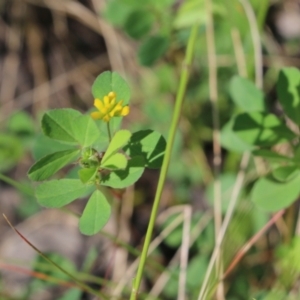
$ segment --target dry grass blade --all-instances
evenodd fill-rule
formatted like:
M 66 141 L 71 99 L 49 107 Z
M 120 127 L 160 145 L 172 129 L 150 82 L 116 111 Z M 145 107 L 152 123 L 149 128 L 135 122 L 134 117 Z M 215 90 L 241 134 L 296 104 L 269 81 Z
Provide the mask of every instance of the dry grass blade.
M 25 274 L 30 276 L 36 278 L 47 281 L 48 282 L 52 282 L 60 285 L 66 287 L 71 288 L 72 287 L 78 288 L 78 286 L 77 284 L 53 277 L 43 273 L 34 271 L 17 266 L 9 264 L 4 263 L 0 261 L 0 269 L 4 269 L 16 272 Z
M 124 76 L 126 75 L 126 73 L 123 59 L 121 53 L 120 48 L 120 43 L 115 31 L 112 27 L 99 17 L 98 16 L 97 22 L 98 20 L 99 27 L 101 28 L 102 34 L 106 42 L 108 53 L 110 60 L 111 65 L 113 70 L 118 72 Z M 92 0 L 93 5 L 96 13 L 97 14 L 103 11 L 105 6 L 105 1 L 101 0 Z
M 8 52 L 4 60 L 2 71 L 0 91 L 0 100 L 2 104 L 7 102 L 6 113 L 11 113 L 13 106 L 13 101 L 17 87 L 17 83 L 18 73 L 20 62 L 20 55 L 22 30 L 21 26 L 20 21 L 16 22 L 13 22 L 11 26 L 6 26 L 7 35 L 6 33 L 7 40 L 6 43 L 7 44 Z M 12 1 L 11 10 L 11 17 L 13 21 L 20 20 L 24 17 L 24 10 L 25 8 L 23 3 L 18 3 L 18 1 Z
M 152 253 L 165 238 L 166 237 L 177 227 L 182 223 L 183 219 L 183 215 L 181 213 L 151 242 L 148 253 L 148 256 Z M 128 282 L 129 280 L 133 278 L 135 272 L 138 266 L 140 258 L 137 258 L 127 269 L 126 273 L 124 274 L 122 278 L 119 282 L 114 291 L 113 294 L 114 297 L 120 296 L 125 286 Z
M 84 283 L 80 281 L 76 278 L 70 273 L 61 267 L 59 265 L 49 258 L 20 233 L 10 222 L 4 214 L 3 215 L 3 216 L 6 221 L 9 225 L 20 237 L 23 240 L 41 256 L 47 261 L 58 269 L 63 273 L 68 276 L 76 283 L 78 287 L 87 292 L 102 298 L 104 299 L 108 299 L 107 297 L 100 292 L 94 290 Z
M 133 209 L 134 191 L 134 187 L 132 186 L 127 188 L 125 192 L 122 196 L 123 196 L 119 203 L 120 207 L 120 211 L 118 219 L 118 233 L 116 237 L 118 240 L 122 240 L 122 242 L 129 243 L 130 241 L 130 218 L 132 217 Z M 114 263 L 114 268 L 112 278 L 112 282 L 119 282 L 122 278 L 125 273 L 128 266 L 128 252 L 125 248 L 117 247 L 116 251 Z
M 48 0 L 42 0 L 44 1 L 36 0 L 25 0 L 25 2 L 38 6 L 46 7 L 52 10 L 56 10 L 56 11 L 64 13 L 72 17 L 88 27 L 98 33 L 101 33 L 97 18 L 97 16 L 91 11 L 79 2 L 73 1 Z
M 230 273 L 247 252 L 261 237 L 266 231 L 282 217 L 285 211 L 286 210 L 282 210 L 274 214 L 274 215 L 261 230 L 254 235 L 238 252 L 235 256 L 233 260 L 224 273 L 224 275 L 223 279 L 225 279 Z
M 182 236 L 182 242 L 180 258 L 180 274 L 179 278 L 178 295 L 177 299 L 180 300 L 184 300 L 185 298 L 185 292 L 186 282 L 187 270 L 189 254 L 190 240 L 190 230 L 191 224 L 192 210 L 191 206 L 187 206 L 183 212 L 184 218 Z
M 99 65 L 103 66 L 107 66 L 107 54 L 102 54 L 104 55 L 100 55 L 94 59 L 83 63 L 76 67 L 71 70 L 59 75 L 50 81 L 44 83 L 27 92 L 24 93 L 16 98 L 16 101 L 15 110 L 21 110 L 32 104 L 32 99 L 33 93 L 40 93 L 46 89 L 50 89 L 50 95 L 51 95 L 67 87 L 71 83 L 67 79 L 72 78 L 72 84 L 75 84 L 81 82 L 81 78 L 82 74 L 88 73 L 92 73 L 99 69 Z M 4 110 L 8 109 L 9 104 L 8 103 L 4 105 L 3 104 L 2 109 Z M 34 101 L 42 101 L 46 96 L 39 98 Z M 6 119 L 4 117 L 3 121 Z
M 181 247 L 180 247 L 169 263 L 168 267 L 157 279 L 149 294 L 149 295 L 146 299 L 146 300 L 157 299 L 157 298 L 163 290 L 171 276 L 170 271 L 170 269 L 178 265 L 179 259 L 180 259 Z M 196 240 L 200 235 L 212 219 L 212 212 L 209 211 L 202 217 L 192 230 L 191 235 L 190 233 L 189 247 L 190 247 L 194 244 Z

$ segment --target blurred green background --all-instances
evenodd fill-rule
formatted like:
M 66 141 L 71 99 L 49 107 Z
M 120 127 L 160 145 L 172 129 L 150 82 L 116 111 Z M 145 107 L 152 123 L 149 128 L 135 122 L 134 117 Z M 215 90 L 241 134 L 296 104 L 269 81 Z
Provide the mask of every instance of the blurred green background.
M 230 117 L 243 110 L 233 101 L 235 91 L 240 95 L 245 90 L 232 89 L 234 75 L 245 77 L 257 83 L 257 70 L 261 70 L 263 81 L 262 92 L 255 96 L 264 98 L 266 109 L 280 116 L 282 109 L 278 103 L 275 86 L 279 70 L 284 67 L 300 66 L 300 2 L 296 0 L 253 0 L 211 1 L 214 24 L 215 53 L 208 53 L 207 26 L 209 18 L 206 0 L 148 0 L 144 1 L 132 0 L 0 0 L 0 211 L 36 246 L 78 277 L 109 295 L 108 299 L 128 299 L 133 273 L 127 273 L 136 255 L 135 249 L 141 249 L 156 187 L 159 171 L 148 169 L 134 187 L 128 189 L 121 202 L 116 191 L 110 191 L 114 196 L 114 215 L 101 234 L 90 238 L 84 237 L 78 232 L 76 216 L 65 211 L 44 209 L 37 204 L 33 194 L 33 187 L 26 176 L 32 162 L 59 146 L 41 135 L 40 118 L 47 109 L 70 107 L 86 112 L 92 108 L 93 100 L 90 88 L 97 75 L 106 70 L 118 71 L 132 87 L 131 114 L 124 119 L 123 127 L 134 131 L 151 128 L 160 132 L 167 138 L 184 56 L 191 26 L 198 22 L 199 27 L 193 63 L 189 68 L 190 78 L 187 89 L 157 223 L 156 237 L 160 239 L 150 256 L 151 261 L 146 267 L 141 299 L 177 299 L 180 269 L 180 248 L 183 244 L 183 213 L 190 207 L 192 212 L 190 237 L 191 243 L 186 276 L 185 299 L 197 299 L 215 243 L 213 207 L 214 190 L 213 145 L 213 112 L 209 82 L 210 67 L 209 54 L 215 55 L 217 70 L 217 98 L 221 136 L 221 163 L 219 176 L 222 190 L 222 214 L 226 213 L 240 167 L 240 160 L 247 149 L 230 135 Z M 299 299 L 300 250 L 298 214 L 299 206 L 297 202 L 267 233 L 262 235 L 224 282 L 225 295 L 227 300 L 266 299 Z M 64 284 L 65 278 L 42 259 L 10 229 L 4 218 L 0 217 L 0 299 L 93 299 L 89 294 Z M 270 215 L 257 208 L 248 198 L 255 179 L 269 171 L 269 165 L 262 160 L 250 157 L 237 206 L 225 236 L 222 258 L 225 270 L 243 245 L 268 222 Z M 86 200 L 81 199 L 67 208 L 76 214 L 80 212 Z M 286 155 L 290 149 L 284 143 L 276 149 Z M 72 170 L 66 169 L 58 176 L 72 176 Z M 258 66 L 255 57 L 256 50 L 262 59 Z M 181 216 L 181 220 L 174 226 L 174 220 Z

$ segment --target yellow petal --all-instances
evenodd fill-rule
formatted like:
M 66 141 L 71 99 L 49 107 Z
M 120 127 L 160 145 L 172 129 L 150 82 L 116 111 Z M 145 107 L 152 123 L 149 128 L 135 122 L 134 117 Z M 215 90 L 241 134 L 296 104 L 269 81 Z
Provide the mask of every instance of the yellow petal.
M 104 106 L 106 107 L 109 107 L 110 103 L 110 100 L 108 96 L 104 96 L 104 100 L 103 98 L 104 102 Z
M 108 111 L 108 107 L 103 107 L 100 111 L 103 115 L 107 113 Z
M 113 109 L 114 113 L 117 113 L 122 111 L 122 106 L 118 103 Z
M 94 105 L 100 112 L 101 110 L 104 106 L 102 101 L 99 99 L 95 99 L 94 101 Z
M 111 98 L 110 103 L 111 106 L 115 105 L 116 101 L 116 98 Z
M 124 116 L 128 115 L 130 111 L 130 110 L 129 106 L 126 106 L 122 108 L 121 115 Z
M 110 92 L 108 95 L 109 98 L 111 99 L 116 98 L 116 93 L 114 92 Z
M 102 115 L 103 116 L 100 112 L 93 112 L 90 114 L 93 119 L 95 120 L 102 119 Z

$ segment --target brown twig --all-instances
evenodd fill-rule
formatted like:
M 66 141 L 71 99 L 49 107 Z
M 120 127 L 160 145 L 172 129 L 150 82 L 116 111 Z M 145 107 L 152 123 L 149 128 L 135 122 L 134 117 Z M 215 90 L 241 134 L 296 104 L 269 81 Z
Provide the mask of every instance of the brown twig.
M 74 283 L 57 278 L 56 278 L 40 272 L 34 271 L 28 269 L 13 265 L 0 262 L 0 269 L 11 271 L 12 271 L 30 276 L 36 278 L 50 282 L 53 282 L 66 287 L 71 288 L 78 288 L 78 286 Z
M 222 280 L 224 280 L 228 275 L 234 268 L 247 252 L 259 239 L 268 229 L 282 217 L 285 211 L 286 210 L 282 210 L 273 215 L 273 216 L 262 229 L 257 232 L 238 252 L 235 256 L 231 263 L 228 267 L 224 273 Z

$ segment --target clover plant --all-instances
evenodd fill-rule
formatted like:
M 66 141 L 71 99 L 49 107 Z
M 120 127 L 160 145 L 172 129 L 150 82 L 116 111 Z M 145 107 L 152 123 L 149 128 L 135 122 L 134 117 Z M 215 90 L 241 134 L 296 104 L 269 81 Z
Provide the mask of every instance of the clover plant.
M 41 123 L 43 134 L 54 141 L 64 144 L 67 148 L 59 147 L 59 151 L 46 155 L 35 162 L 28 172 L 29 178 L 34 181 L 42 182 L 36 188 L 35 194 L 38 201 L 41 205 L 51 208 L 58 208 L 64 206 L 81 197 L 91 194 L 79 221 L 79 229 L 83 234 L 90 235 L 97 233 L 107 222 L 111 214 L 111 207 L 106 188 L 123 189 L 135 183 L 142 175 L 145 167 L 152 168 L 160 168 L 166 144 L 165 140 L 161 134 L 152 130 L 143 130 L 132 133 L 128 130 L 119 129 L 123 117 L 129 114 L 130 89 L 125 81 L 117 73 L 107 71 L 98 76 L 92 86 L 92 93 L 94 97 L 94 106 L 98 109 L 90 114 L 83 114 L 76 110 L 68 108 L 50 110 L 43 115 Z M 59 170 L 70 164 L 77 164 L 79 168 L 76 178 L 52 178 Z
M 252 201 L 260 208 L 266 211 L 276 211 L 290 206 L 298 197 L 300 193 L 300 147 L 299 138 L 300 116 L 300 71 L 295 68 L 285 68 L 280 71 L 276 85 L 278 99 L 282 109 L 282 114 L 269 113 L 266 107 L 263 92 L 255 87 L 255 85 L 246 79 L 237 76 L 232 79 L 230 86 L 230 91 L 231 97 L 240 110 L 222 129 L 222 143 L 224 147 L 232 151 L 238 152 L 251 151 L 254 156 L 258 156 L 264 158 L 269 164 L 270 168 L 270 172 L 256 181 L 252 190 L 251 197 Z M 285 144 L 285 152 L 278 152 L 278 144 Z

